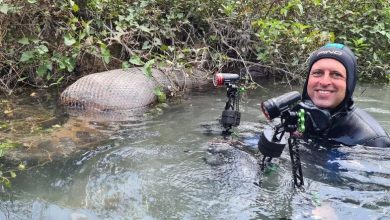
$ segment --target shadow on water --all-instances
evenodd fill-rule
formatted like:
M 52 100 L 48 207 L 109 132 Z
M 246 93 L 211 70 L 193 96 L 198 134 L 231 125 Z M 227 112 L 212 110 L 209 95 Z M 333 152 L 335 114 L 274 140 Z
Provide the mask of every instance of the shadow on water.
M 34 139 L 35 143 L 46 143 L 62 153 L 50 161 L 20 173 L 12 183 L 12 188 L 1 196 L 0 218 L 19 219 L 319 219 L 387 219 L 390 214 L 390 149 L 376 149 L 362 146 L 328 149 L 308 144 L 300 147 L 305 185 L 303 189 L 293 189 L 290 159 L 287 147 L 281 157 L 272 161 L 273 168 L 264 173 L 260 172 L 257 144 L 260 132 L 267 122 L 260 112 L 260 102 L 292 89 L 271 86 L 266 90 L 260 89 L 244 94 L 241 104 L 242 121 L 231 137 L 223 138 L 218 121 L 226 101 L 225 90 L 217 89 L 196 92 L 168 105 L 157 107 L 142 120 L 107 122 L 85 121 L 71 117 L 42 126 L 43 131 L 59 123 L 59 128 L 35 135 L 28 133 L 1 130 L 4 134 L 15 137 L 21 142 Z M 357 90 L 357 105 L 370 112 L 390 131 L 390 103 L 381 101 L 385 95 L 390 101 L 390 88 L 363 87 Z M 55 105 L 51 99 L 38 111 L 28 111 L 33 115 L 46 109 L 52 109 L 47 115 L 56 118 Z M 24 106 L 16 102 L 18 108 L 32 109 L 35 104 L 24 101 Z

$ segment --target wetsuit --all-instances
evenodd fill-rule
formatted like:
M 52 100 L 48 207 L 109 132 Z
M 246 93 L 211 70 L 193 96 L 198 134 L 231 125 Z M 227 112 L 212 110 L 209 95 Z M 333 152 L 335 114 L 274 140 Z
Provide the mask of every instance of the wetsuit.
M 329 110 L 332 116 L 329 127 L 325 131 L 320 134 L 307 133 L 306 136 L 313 137 L 318 136 L 318 137 L 346 145 L 363 145 L 375 147 L 390 147 L 390 138 L 388 133 L 383 128 L 374 118 L 364 111 L 354 106 L 354 103 L 352 97 L 355 87 L 357 79 L 357 66 L 355 56 L 349 48 L 340 44 L 329 44 L 312 53 L 309 59 L 309 73 L 313 64 L 320 59 L 327 58 L 336 59 L 344 65 L 347 71 L 347 85 L 346 96 L 340 105 L 334 109 Z M 303 101 L 307 100 L 311 100 L 307 93 L 308 76 L 303 90 L 302 97 Z
M 340 112 L 333 114 L 331 120 L 329 128 L 319 134 L 309 131 L 304 135 L 308 138 L 318 139 L 322 141 L 326 141 L 328 142 L 327 146 L 341 144 L 351 146 L 356 145 L 360 145 L 376 147 L 390 147 L 390 137 L 379 123 L 370 115 L 364 111 L 354 106 L 352 106 L 348 111 Z

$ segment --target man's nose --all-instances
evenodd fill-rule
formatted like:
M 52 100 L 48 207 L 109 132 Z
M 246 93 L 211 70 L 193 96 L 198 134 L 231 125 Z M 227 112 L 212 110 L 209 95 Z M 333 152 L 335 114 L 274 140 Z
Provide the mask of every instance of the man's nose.
M 321 77 L 320 84 L 324 85 L 328 85 L 331 84 L 332 80 L 329 73 L 328 72 L 324 72 L 326 73 Z

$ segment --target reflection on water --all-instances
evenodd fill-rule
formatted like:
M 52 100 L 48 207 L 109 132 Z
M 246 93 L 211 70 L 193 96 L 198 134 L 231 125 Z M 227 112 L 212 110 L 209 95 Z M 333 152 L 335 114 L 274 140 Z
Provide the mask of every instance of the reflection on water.
M 217 119 L 221 115 L 226 99 L 224 89 L 219 89 L 196 92 L 149 115 L 145 120 L 114 122 L 83 122 L 79 119 L 69 118 L 61 124 L 61 128 L 49 134 L 56 134 L 61 131 L 62 137 L 40 134 L 36 141 L 44 139 L 61 150 L 76 148 L 83 143 L 81 150 L 52 160 L 46 164 L 18 174 L 9 193 L 3 193 L 0 208 L 0 219 L 209 219 L 274 219 L 281 218 L 304 219 L 317 219 L 321 216 L 333 219 L 386 219 L 390 214 L 390 149 L 376 149 L 360 146 L 352 148 L 324 149 L 301 147 L 301 156 L 305 183 L 304 190 L 296 190 L 292 187 L 291 166 L 287 148 L 280 158 L 272 160 L 275 168 L 263 174 L 259 170 L 258 157 L 256 153 L 259 134 L 266 122 L 259 109 L 261 101 L 288 92 L 290 88 L 270 88 L 251 91 L 244 95 L 241 107 L 242 114 L 241 123 L 232 138 L 223 139 Z M 356 103 L 375 117 L 390 132 L 390 101 L 390 89 L 365 86 L 357 89 Z M 18 107 L 33 109 L 25 102 L 23 107 L 16 102 Z M 53 109 L 53 103 L 46 105 L 47 109 Z

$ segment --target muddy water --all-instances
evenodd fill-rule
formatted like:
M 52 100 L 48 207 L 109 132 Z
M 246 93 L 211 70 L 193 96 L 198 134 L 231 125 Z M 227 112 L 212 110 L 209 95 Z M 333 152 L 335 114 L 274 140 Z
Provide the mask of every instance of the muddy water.
M 2 135 L 18 140 L 31 148 L 36 145 L 57 151 L 49 160 L 25 160 L 34 167 L 19 173 L 12 183 L 12 188 L 3 193 L 0 205 L 0 219 L 275 219 L 279 218 L 296 219 L 374 219 L 389 219 L 390 213 L 390 149 L 378 149 L 360 146 L 349 148 L 345 147 L 329 150 L 321 148 L 301 147 L 301 157 L 306 186 L 298 191 L 292 187 L 291 168 L 288 149 L 284 150 L 281 158 L 273 160 L 275 169 L 262 173 L 259 166 L 259 156 L 255 153 L 260 132 L 267 123 L 259 110 L 260 102 L 295 88 L 270 86 L 266 88 L 247 92 L 241 102 L 242 119 L 232 138 L 223 139 L 218 121 L 226 100 L 224 89 L 211 89 L 195 92 L 165 106 L 160 106 L 147 114 L 144 119 L 118 122 L 95 122 L 69 117 L 62 117 L 55 105 L 55 98 L 41 98 L 38 106 L 35 98 L 14 99 L 12 109 L 18 109 L 22 117 L 31 119 L 40 132 L 32 132 L 27 121 L 24 127 L 30 129 L 1 129 Z M 390 87 L 363 85 L 356 90 L 356 104 L 371 113 L 390 133 Z M 36 120 L 35 115 L 40 115 L 41 120 Z

